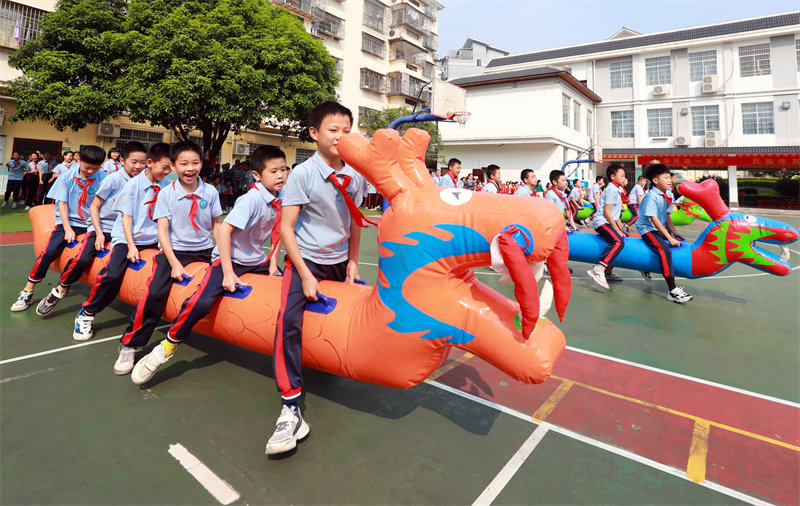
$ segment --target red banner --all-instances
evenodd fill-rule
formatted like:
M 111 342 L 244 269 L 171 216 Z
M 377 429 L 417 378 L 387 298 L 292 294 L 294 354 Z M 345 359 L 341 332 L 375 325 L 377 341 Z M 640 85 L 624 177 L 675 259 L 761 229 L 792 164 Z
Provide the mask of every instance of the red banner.
M 670 166 L 676 165 L 697 166 L 730 166 L 753 167 L 782 168 L 800 168 L 800 153 L 772 153 L 768 154 L 675 154 L 653 155 L 639 155 L 635 157 L 638 165 L 647 165 L 652 158 L 657 158 L 663 163 Z M 604 159 L 612 156 L 633 159 L 633 155 L 604 155 Z

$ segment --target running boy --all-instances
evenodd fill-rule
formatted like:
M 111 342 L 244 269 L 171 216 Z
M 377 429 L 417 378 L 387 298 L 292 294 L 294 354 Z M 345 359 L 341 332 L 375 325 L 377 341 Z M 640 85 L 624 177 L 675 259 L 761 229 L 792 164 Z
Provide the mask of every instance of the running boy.
M 352 112 L 337 102 L 326 102 L 314 108 L 309 114 L 310 134 L 317 144 L 317 152 L 291 172 L 284 190 L 281 236 L 287 255 L 282 285 L 281 307 L 278 314 L 273 361 L 276 382 L 282 398 L 282 408 L 276 424 L 276 429 L 266 445 L 266 454 L 283 453 L 296 447 L 297 441 L 304 438 L 310 430 L 298 406 L 303 384 L 301 366 L 303 314 L 307 300 L 317 300 L 320 279 L 352 283 L 358 278 L 358 256 L 363 218 L 356 207 L 356 202 L 360 202 L 366 190 L 366 179 L 340 159 L 337 146 L 340 138 L 351 131 Z M 456 174 L 461 165 L 456 160 L 450 167 L 457 165 Z
M 152 274 L 148 282 L 146 294 L 141 300 L 132 314 L 129 325 L 122 337 L 123 348 L 120 353 L 120 359 L 124 350 L 146 345 L 150 338 L 165 309 L 173 282 L 189 277 L 184 267 L 193 262 L 210 263 L 213 246 L 211 234 L 216 236 L 221 210 L 217 191 L 212 185 L 202 182 L 199 175 L 202 165 L 202 150 L 195 142 L 183 141 L 172 146 L 170 156 L 178 176 L 177 180 L 166 186 L 158 195 L 152 215 L 153 220 L 157 221 L 158 239 L 162 252 L 154 257 Z M 171 353 L 167 354 L 164 346 L 158 344 L 145 363 L 156 368 L 169 360 Z M 120 369 L 115 363 L 115 373 L 122 374 Z
M 520 174 L 520 178 L 523 184 L 515 191 L 514 196 L 531 196 L 538 197 L 536 189 L 539 181 L 537 179 L 534 171 L 530 169 L 523 169 Z
M 463 188 L 463 182 L 458 178 L 461 168 L 461 161 L 455 158 L 451 158 L 448 162 L 448 172 L 440 177 L 438 184 L 440 187 Z
M 681 244 L 669 233 L 666 225 L 670 219 L 667 213 L 667 209 L 671 204 L 671 199 L 667 192 L 670 188 L 671 180 L 669 168 L 662 164 L 657 164 L 647 167 L 647 177 L 653 186 L 645 195 L 640 207 L 640 217 L 636 224 L 637 230 L 645 242 L 656 254 L 659 259 L 668 288 L 667 299 L 678 303 L 685 303 L 694 299 L 681 288 L 675 285 L 675 275 L 670 247 L 676 247 Z
M 12 306 L 10 311 L 22 311 L 31 306 L 34 286 L 43 280 L 51 263 L 60 256 L 67 243 L 73 242 L 77 235 L 85 234 L 90 214 L 89 209 L 102 180 L 108 175 L 99 171 L 105 154 L 101 147 L 89 145 L 83 148 L 81 166 L 77 169 L 73 169 L 57 180 L 48 196 L 56 201 L 55 221 L 56 225 L 52 232 L 46 249 L 37 259 L 28 277 L 27 283 Z
M 95 332 L 92 326 L 95 316 L 114 300 L 118 294 L 129 263 L 139 261 L 139 251 L 145 249 L 154 249 L 158 247 L 156 225 L 151 216 L 159 191 L 170 182 L 163 178 L 171 172 L 171 162 L 169 156 L 170 146 L 165 143 L 157 143 L 150 148 L 147 155 L 147 169 L 130 179 L 114 197 L 113 207 L 117 214 L 110 233 L 111 239 L 109 258 L 105 266 L 99 273 L 87 299 L 75 319 L 73 338 L 82 341 L 90 339 Z M 140 153 L 132 152 L 125 161 L 138 159 Z M 125 374 L 134 366 L 131 357 L 130 366 Z M 99 245 L 95 241 L 95 249 Z
M 567 220 L 567 228 L 571 230 L 577 230 L 572 213 L 568 204 L 566 195 L 564 192 L 568 184 L 566 176 L 564 172 L 560 170 L 554 170 L 549 173 L 549 178 L 552 186 L 546 191 L 544 197 L 557 205 L 560 210 L 566 214 Z
M 68 292 L 71 285 L 80 279 L 84 271 L 94 260 L 98 252 L 103 249 L 106 243 L 111 241 L 111 232 L 118 215 L 114 207 L 114 197 L 131 178 L 139 174 L 146 166 L 146 149 L 141 143 L 134 141 L 125 145 L 124 169 L 108 176 L 101 183 L 90 208 L 91 221 L 86 234 L 79 247 L 78 255 L 70 259 L 65 266 L 61 276 L 59 285 L 53 288 L 50 294 L 42 300 L 36 309 L 37 314 L 44 316 L 48 315 Z
M 19 152 L 12 152 L 12 159 L 7 162 L 8 173 L 8 177 L 4 201 L 0 207 L 5 207 L 8 203 L 9 197 L 13 194 L 14 200 L 12 204 L 12 208 L 16 208 L 21 196 L 21 191 L 23 178 L 27 165 L 27 163 L 21 160 Z
M 501 177 L 500 167 L 494 164 L 491 164 L 485 169 L 486 183 L 481 190 L 482 192 L 491 193 L 500 193 L 500 189 Z
M 212 253 L 212 263 L 206 270 L 204 278 L 193 295 L 185 300 L 166 338 L 134 367 L 130 378 L 137 385 L 150 380 L 164 360 L 160 357 L 171 357 L 177 347 L 190 333 L 196 323 L 211 312 L 212 306 L 226 291 L 235 292 L 238 285 L 245 285 L 238 277 L 248 273 L 267 275 L 279 275 L 276 253 L 280 246 L 280 230 L 281 200 L 277 198 L 284 184 L 287 173 L 285 154 L 279 148 L 272 146 L 260 146 L 250 157 L 254 182 L 246 194 L 240 197 L 219 228 L 217 244 Z M 272 237 L 271 251 L 268 256 L 263 248 L 264 242 Z
M 593 225 L 598 234 L 606 241 L 607 245 L 601 255 L 599 263 L 588 271 L 589 276 L 598 284 L 604 288 L 609 289 L 607 281 L 622 281 L 621 277 L 613 274 L 613 266 L 610 265 L 624 247 L 624 237 L 628 234 L 623 229 L 620 219 L 623 204 L 628 201 L 625 189 L 627 182 L 624 168 L 618 164 L 610 164 L 607 169 L 607 176 L 611 183 L 603 192 L 598 203 L 600 211 L 594 216 Z

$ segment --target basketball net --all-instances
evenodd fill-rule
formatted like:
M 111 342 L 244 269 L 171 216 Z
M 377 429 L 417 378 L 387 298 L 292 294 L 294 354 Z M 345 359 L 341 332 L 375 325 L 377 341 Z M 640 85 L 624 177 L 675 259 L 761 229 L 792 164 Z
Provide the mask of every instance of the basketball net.
M 450 118 L 458 123 L 461 128 L 465 128 L 466 123 L 471 115 L 471 113 L 467 111 L 457 111 L 451 114 Z

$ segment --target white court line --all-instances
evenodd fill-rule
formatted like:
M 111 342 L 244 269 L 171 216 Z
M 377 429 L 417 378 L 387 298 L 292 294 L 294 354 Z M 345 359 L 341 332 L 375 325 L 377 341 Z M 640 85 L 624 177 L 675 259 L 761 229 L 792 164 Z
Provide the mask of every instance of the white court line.
M 541 424 L 534 431 L 491 482 L 477 499 L 473 502 L 473 506 L 487 506 L 491 504 L 503 490 L 525 462 L 536 447 L 549 430 L 548 426 Z
M 677 469 L 617 447 L 590 438 L 564 428 L 553 425 L 547 422 L 540 423 L 549 430 L 629 459 L 639 463 L 667 473 L 684 480 L 694 483 L 686 474 L 685 470 Z M 534 424 L 532 417 L 512 409 L 434 381 L 426 381 L 424 383 L 454 394 L 464 398 L 510 415 L 530 423 Z M 771 504 L 762 500 L 707 480 L 698 485 L 750 504 L 761 506 L 766 506 Z
M 239 499 L 242 496 L 226 482 L 219 477 L 204 464 L 192 454 L 180 443 L 176 443 L 169 446 L 169 453 L 210 493 L 223 505 L 229 504 Z
M 566 346 L 566 349 L 576 352 L 639 368 L 650 371 L 698 383 L 745 395 L 789 406 L 795 408 L 800 408 L 800 404 L 790 401 L 722 384 L 711 381 L 658 368 L 598 353 L 569 346 Z
M 60 348 L 53 349 L 45 351 L 27 355 L 0 361 L 0 365 L 2 365 L 28 359 L 51 354 L 100 343 L 119 339 L 123 336 L 121 335 L 95 340 L 88 341 L 84 343 L 77 344 Z M 153 330 L 159 330 L 170 326 L 171 324 L 159 326 Z

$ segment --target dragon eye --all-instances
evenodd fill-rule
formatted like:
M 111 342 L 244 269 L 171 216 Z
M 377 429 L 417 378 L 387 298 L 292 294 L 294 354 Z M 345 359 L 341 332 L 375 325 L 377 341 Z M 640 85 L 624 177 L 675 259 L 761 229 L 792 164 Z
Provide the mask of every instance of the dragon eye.
M 469 190 L 450 188 L 445 188 L 440 191 L 440 197 L 442 201 L 450 205 L 459 206 L 467 203 L 471 199 L 473 192 Z
M 754 224 L 757 223 L 758 219 L 758 218 L 752 215 L 744 215 L 743 218 L 747 221 Z

